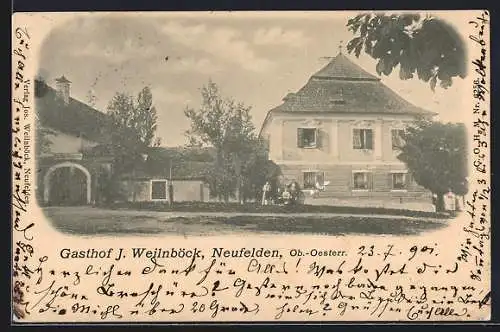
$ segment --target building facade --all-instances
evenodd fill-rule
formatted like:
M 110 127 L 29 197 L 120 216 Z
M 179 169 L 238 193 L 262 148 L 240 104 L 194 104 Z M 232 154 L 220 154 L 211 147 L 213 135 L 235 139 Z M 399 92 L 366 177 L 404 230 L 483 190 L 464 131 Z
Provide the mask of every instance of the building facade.
M 189 178 L 185 179 L 176 178 L 171 180 L 168 177 L 158 176 L 152 177 L 142 177 L 134 179 L 123 179 L 119 182 L 125 193 L 124 200 L 130 202 L 156 202 L 165 203 L 170 201 L 170 193 L 168 189 L 170 184 L 173 186 L 172 197 L 173 201 L 178 202 L 209 202 L 209 188 L 204 179 Z
M 205 178 L 206 169 L 212 164 L 213 158 L 210 153 L 202 149 L 177 147 L 177 148 L 155 147 L 149 149 L 147 158 L 141 166 L 136 168 L 131 172 L 123 175 L 120 181 L 121 193 L 122 191 L 121 199 L 130 202 L 169 202 L 172 194 L 173 201 L 178 202 L 186 202 L 190 201 L 205 202 L 209 201 L 209 187 Z M 171 184 L 172 190 L 168 190 Z
M 65 76 L 56 79 L 55 89 L 42 80 L 35 80 L 36 112 L 36 122 L 37 138 L 36 145 L 45 145 L 45 148 L 37 146 L 37 199 L 40 205 L 79 205 L 90 204 L 99 199 L 99 182 L 110 174 L 112 161 L 111 156 L 105 154 L 98 155 L 94 153 L 95 147 L 110 141 L 106 130 L 107 118 L 105 114 L 71 97 L 70 92 L 71 83 Z
M 412 105 L 383 84 L 379 78 L 367 72 L 353 62 L 345 55 L 340 53 L 323 68 L 312 76 L 306 84 L 296 93 L 287 94 L 281 105 L 269 111 L 261 129 L 261 136 L 267 139 L 269 144 L 269 158 L 279 165 L 285 182 L 297 181 L 306 190 L 315 188 L 319 184 L 329 183 L 319 195 L 326 197 L 336 197 L 343 198 L 354 197 L 363 198 L 428 200 L 431 194 L 415 183 L 405 164 L 398 160 L 399 147 L 404 143 L 400 133 L 418 117 L 432 117 L 432 113 Z
M 71 83 L 65 76 L 56 79 L 56 86 L 52 87 L 40 80 L 36 80 L 35 92 L 36 100 L 36 116 L 37 144 L 46 146 L 37 148 L 37 183 L 36 194 L 38 203 L 42 206 L 69 206 L 94 204 L 109 200 L 104 193 L 111 182 L 114 158 L 110 146 L 109 118 L 106 114 L 70 96 Z M 197 156 L 198 160 L 192 160 L 193 151 L 186 151 L 182 149 L 157 147 L 144 151 L 143 162 L 128 174 L 123 174 L 118 178 L 114 178 L 119 189 L 113 191 L 119 193 L 112 198 L 115 201 L 141 202 L 150 201 L 169 201 L 168 182 L 173 184 L 173 197 L 175 201 L 208 201 L 208 188 L 202 172 L 210 160 Z M 169 164 L 174 166 L 169 171 Z

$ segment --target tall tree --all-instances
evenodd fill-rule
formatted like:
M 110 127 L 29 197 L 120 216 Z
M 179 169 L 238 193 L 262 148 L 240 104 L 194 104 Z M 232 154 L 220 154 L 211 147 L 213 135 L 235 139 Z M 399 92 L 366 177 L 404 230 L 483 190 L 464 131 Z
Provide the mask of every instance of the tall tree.
M 139 93 L 137 97 L 136 105 L 135 110 L 135 117 L 136 129 L 139 136 L 139 140 L 143 145 L 148 146 L 158 145 L 161 143 L 158 136 L 155 140 L 155 135 L 157 127 L 157 113 L 156 109 L 153 105 L 153 98 L 152 93 L 149 87 L 144 87 Z
M 443 195 L 450 190 L 457 195 L 465 195 L 468 189 L 467 180 L 468 173 L 467 160 L 467 134 L 465 125 L 461 123 L 449 123 L 445 124 L 427 120 L 420 120 L 413 125 L 408 127 L 404 135 L 405 144 L 401 148 L 401 152 L 397 157 L 407 165 L 417 183 L 428 189 L 439 197 L 435 208 L 439 211 L 443 210 Z
M 114 157 L 113 170 L 114 168 L 113 177 L 109 183 L 110 188 L 108 195 L 116 195 L 116 179 L 124 173 L 135 170 L 144 160 L 142 156 L 147 152 L 147 148 L 153 146 L 158 146 L 160 142 L 159 138 L 155 138 L 157 126 L 157 113 L 156 109 L 153 105 L 153 97 L 149 87 L 144 87 L 139 93 L 136 98 L 126 93 L 116 93 L 108 105 L 109 125 L 109 130 L 111 138 L 110 145 Z
M 250 112 L 251 108 L 230 98 L 224 98 L 221 94 L 217 85 L 210 80 L 201 90 L 202 100 L 201 106 L 198 110 L 189 107 L 185 109 L 185 115 L 191 122 L 191 128 L 186 132 L 190 145 L 199 146 L 211 146 L 215 148 L 216 156 L 213 168 L 208 172 L 212 193 L 226 201 L 236 193 L 238 200 L 243 202 L 242 191 L 244 186 L 245 166 L 248 160 L 254 153 L 258 142 Z
M 224 143 L 226 139 L 227 131 L 232 113 L 230 102 L 224 99 L 220 96 L 218 86 L 210 80 L 207 85 L 203 86 L 201 90 L 202 100 L 201 107 L 197 110 L 187 107 L 184 112 L 186 116 L 191 122 L 191 127 L 186 133 L 189 140 L 189 145 L 194 146 L 213 146 L 216 152 L 214 167 L 208 171 L 208 175 L 212 194 L 221 198 L 223 194 L 228 192 L 224 188 L 229 180 L 224 175 L 227 164 L 224 153 Z
M 466 50 L 464 41 L 457 31 L 451 25 L 439 18 L 430 15 L 424 16 L 416 14 L 363 13 L 348 20 L 347 27 L 356 36 L 347 43 L 347 49 L 358 57 L 363 49 L 370 56 L 378 61 L 376 68 L 378 74 L 390 75 L 399 64 L 399 77 L 403 80 L 411 79 L 416 75 L 421 80 L 430 84 L 430 88 L 434 90 L 437 83 L 443 88 L 451 87 L 453 78 L 457 77 L 464 78 L 467 72 L 466 63 Z
M 108 106 L 108 114 L 111 120 L 110 122 L 111 144 L 117 157 L 123 157 L 133 163 L 134 159 L 139 155 L 145 153 L 147 148 L 151 146 L 160 145 L 158 139 L 154 140 L 157 127 L 157 112 L 153 104 L 152 94 L 148 86 L 141 90 L 136 99 L 125 93 L 116 93 Z M 126 163 L 121 166 L 126 166 L 131 163 Z M 124 159 L 119 162 L 124 162 Z
M 262 189 L 265 183 L 269 181 L 272 188 L 277 188 L 279 185 L 279 179 L 281 175 L 281 170 L 277 164 L 276 164 L 268 158 L 268 153 L 267 142 L 260 138 L 256 138 L 249 147 L 251 147 L 251 151 L 245 154 L 242 169 L 242 187 L 243 201 L 250 198 L 260 200 L 262 193 Z
M 230 122 L 227 134 L 226 144 L 224 148 L 226 152 L 230 154 L 234 169 L 236 185 L 236 196 L 239 202 L 243 202 L 243 185 L 245 181 L 243 178 L 246 174 L 246 168 L 251 160 L 259 156 L 262 148 L 260 142 L 255 133 L 255 129 L 250 112 L 252 108 L 246 107 L 241 103 L 237 103 L 236 106 L 236 110 Z
M 153 105 L 153 97 L 149 87 L 144 87 L 139 93 L 135 101 L 133 97 L 125 93 L 116 93 L 108 106 L 108 113 L 112 120 L 113 131 L 116 135 L 116 142 L 119 144 L 132 144 L 140 149 L 145 147 L 152 146 L 154 142 L 157 125 L 157 113 L 156 109 Z M 119 136 L 126 133 L 127 137 Z

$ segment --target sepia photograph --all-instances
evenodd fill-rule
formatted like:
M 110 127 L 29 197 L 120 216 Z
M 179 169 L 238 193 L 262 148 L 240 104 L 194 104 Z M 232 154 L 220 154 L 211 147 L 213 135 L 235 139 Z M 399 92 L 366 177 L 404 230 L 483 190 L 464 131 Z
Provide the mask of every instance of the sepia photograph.
M 314 15 L 301 23 L 301 18 L 269 15 L 240 18 L 220 16 L 160 18 L 87 15 L 55 28 L 43 42 L 35 84 L 37 125 L 37 201 L 57 229 L 74 234 L 167 233 L 206 235 L 222 232 L 323 233 L 335 236 L 352 233 L 400 235 L 422 233 L 443 227 L 462 210 L 467 189 L 467 133 L 457 108 L 466 71 L 466 52 L 463 38 L 451 24 L 430 15 L 414 13 L 397 15 L 379 14 L 354 14 L 339 18 Z
M 130 12 L 17 13 L 13 16 L 12 85 L 12 313 L 14 323 L 30 325 L 57 323 L 220 323 L 293 322 L 334 324 L 338 322 L 487 321 L 491 319 L 490 197 L 490 61 L 489 12 L 485 10 L 421 11 Z

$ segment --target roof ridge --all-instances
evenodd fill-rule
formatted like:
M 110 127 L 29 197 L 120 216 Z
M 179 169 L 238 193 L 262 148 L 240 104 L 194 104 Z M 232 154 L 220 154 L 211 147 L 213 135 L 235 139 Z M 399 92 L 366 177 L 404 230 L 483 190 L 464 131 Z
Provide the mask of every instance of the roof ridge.
M 42 80 L 37 80 L 37 84 L 43 84 L 43 86 L 35 87 L 37 89 L 44 89 L 44 91 L 37 96 L 37 103 L 36 110 L 42 124 L 43 125 L 68 134 L 78 135 L 97 142 L 105 142 L 108 140 L 106 128 L 109 117 L 107 113 L 102 112 L 97 109 L 78 99 L 70 97 L 69 103 L 65 104 L 61 100 L 57 95 L 57 90 Z
M 380 78 L 376 76 L 371 74 L 352 61 L 341 52 L 337 56 L 332 59 L 328 64 L 311 76 L 311 79 L 324 79 L 337 80 L 374 81 L 380 81 Z

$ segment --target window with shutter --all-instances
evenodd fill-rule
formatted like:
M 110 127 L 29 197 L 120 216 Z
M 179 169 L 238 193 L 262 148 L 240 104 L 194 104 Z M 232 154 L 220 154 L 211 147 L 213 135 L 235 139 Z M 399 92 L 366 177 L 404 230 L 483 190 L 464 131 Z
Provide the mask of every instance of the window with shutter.
M 371 173 L 366 173 L 367 175 L 367 185 L 368 189 L 372 190 L 373 188 L 373 174 Z
M 393 150 L 397 150 L 398 149 L 398 145 L 397 130 L 393 129 L 391 131 L 392 148 Z
M 325 181 L 324 178 L 325 178 L 324 176 L 324 172 L 317 172 L 316 175 L 316 182 L 320 184 L 321 185 L 323 185 Z
M 316 172 L 304 172 L 303 175 L 304 179 L 303 188 L 306 189 L 311 189 L 315 187 L 315 182 Z
M 411 173 L 407 173 L 406 176 L 406 182 L 407 188 L 410 188 L 413 183 L 413 177 Z
M 317 147 L 318 135 L 318 129 L 316 128 L 298 128 L 297 141 L 298 139 L 298 147 L 305 148 L 315 148 Z
M 361 149 L 362 147 L 361 133 L 361 129 L 353 129 L 353 148 L 356 149 Z
M 395 190 L 406 190 L 408 185 L 408 182 L 406 174 L 407 173 L 392 173 L 392 189 Z
M 368 172 L 354 172 L 353 175 L 353 189 L 358 190 L 367 190 L 371 188 L 372 188 L 372 174 Z
M 370 129 L 363 129 L 365 138 L 364 143 L 364 149 L 373 149 L 373 131 Z
M 392 149 L 394 150 L 398 150 L 403 147 L 404 143 L 403 137 L 404 133 L 404 130 L 398 129 L 392 129 L 391 131 L 392 145 Z
M 312 189 L 317 188 L 317 184 L 321 186 L 324 185 L 324 172 L 303 172 L 303 180 L 304 178 L 303 187 L 305 189 Z
M 353 148 L 356 149 L 369 149 L 369 150 L 373 149 L 373 130 L 371 129 L 353 129 Z
M 303 146 L 303 128 L 298 128 L 297 131 L 297 146 L 300 148 L 304 147 Z

